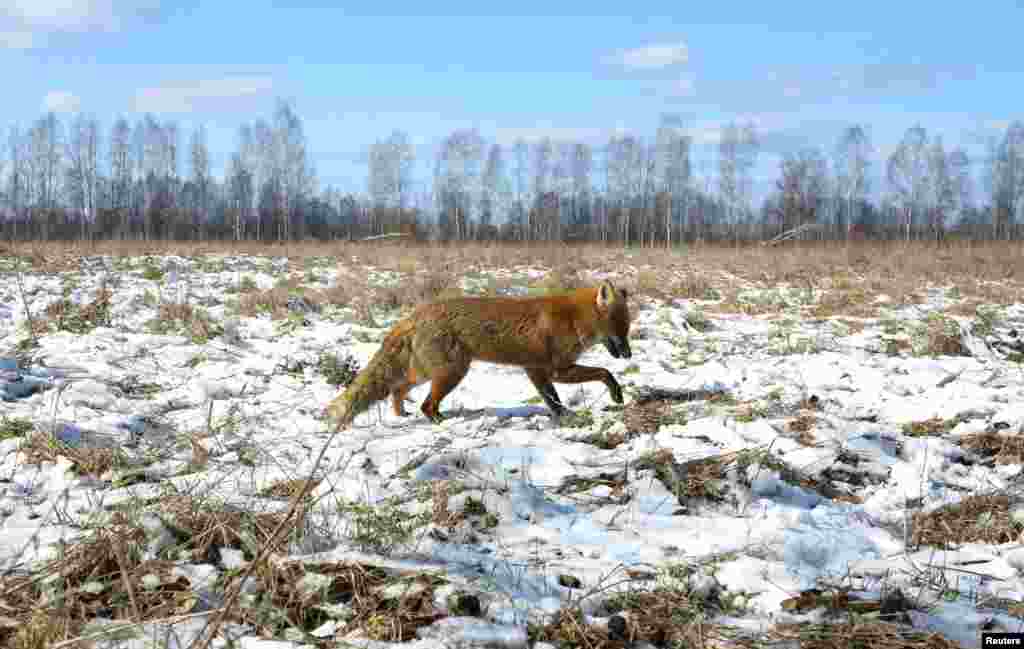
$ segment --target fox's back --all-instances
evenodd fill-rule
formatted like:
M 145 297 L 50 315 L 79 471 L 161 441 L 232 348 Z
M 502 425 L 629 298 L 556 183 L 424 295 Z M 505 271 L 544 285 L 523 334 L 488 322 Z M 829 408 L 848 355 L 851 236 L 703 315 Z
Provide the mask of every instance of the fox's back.
M 413 313 L 417 328 L 430 336 L 453 335 L 474 358 L 489 362 L 526 366 L 535 365 L 548 365 L 563 359 L 571 363 L 590 341 L 581 340 L 578 332 L 582 306 L 588 299 L 578 291 L 563 295 L 534 297 L 458 297 L 422 305 Z

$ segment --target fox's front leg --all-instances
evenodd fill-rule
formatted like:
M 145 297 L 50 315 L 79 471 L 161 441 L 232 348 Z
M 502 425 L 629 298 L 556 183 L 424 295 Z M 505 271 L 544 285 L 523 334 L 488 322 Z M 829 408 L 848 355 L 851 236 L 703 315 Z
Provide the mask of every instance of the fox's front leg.
M 614 402 L 621 405 L 624 401 L 621 387 L 610 371 L 604 368 L 573 364 L 567 367 L 555 369 L 550 375 L 550 379 L 558 383 L 576 384 L 588 382 L 601 382 L 605 384 L 609 391 Z
M 561 416 L 567 414 L 568 410 L 562 403 L 555 387 L 551 381 L 550 374 L 547 370 L 540 368 L 524 368 L 527 375 L 530 380 L 535 387 L 545 403 L 555 416 Z

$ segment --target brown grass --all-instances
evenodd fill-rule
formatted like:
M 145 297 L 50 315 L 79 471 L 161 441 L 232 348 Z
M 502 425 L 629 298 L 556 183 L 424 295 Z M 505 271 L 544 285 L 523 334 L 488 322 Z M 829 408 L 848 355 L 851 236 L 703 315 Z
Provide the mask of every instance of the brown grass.
M 1024 436 L 1013 434 L 1008 435 L 995 432 L 982 432 L 962 437 L 959 442 L 962 448 L 977 453 L 986 458 L 994 458 L 996 463 L 1000 465 L 1009 464 L 1024 464 Z
M 56 463 L 60 457 L 66 457 L 72 464 L 73 471 L 81 475 L 100 476 L 125 463 L 125 456 L 119 449 L 104 447 L 72 446 L 63 442 L 49 433 L 35 432 L 29 436 L 19 449 L 25 456 L 25 461 L 30 464 L 40 464 L 44 462 Z
M 769 636 L 782 647 L 794 642 L 802 649 L 962 649 L 962 645 L 950 640 L 935 632 L 919 631 L 892 623 L 868 620 L 833 624 L 810 623 L 800 624 L 778 624 L 770 630 Z
M 195 559 L 201 561 L 219 561 L 216 551 L 220 548 L 240 549 L 251 559 L 270 539 L 273 532 L 286 515 L 284 511 L 256 513 L 243 510 L 239 508 L 210 501 L 206 502 L 186 494 L 161 497 L 160 506 L 163 520 L 182 541 L 182 548 L 189 550 Z M 289 539 L 285 538 L 279 541 L 279 549 L 283 549 Z M 301 518 L 295 528 L 302 528 Z
M 965 543 L 978 543 L 999 544 L 1017 542 L 1020 531 L 1010 518 L 1011 497 L 1004 495 L 977 495 L 965 497 L 958 503 L 942 507 L 930 512 L 919 512 L 913 517 L 911 542 L 916 545 L 930 545 L 942 548 Z
M 512 244 L 470 242 L 438 244 L 403 243 L 401 247 L 379 242 L 291 242 L 287 243 L 229 242 L 96 241 L 92 242 L 16 242 L 10 245 L 14 254 L 32 259 L 35 270 L 75 269 L 82 255 L 132 256 L 177 254 L 188 257 L 225 254 L 272 255 L 288 257 L 296 262 L 311 257 L 333 257 L 343 264 L 408 272 L 423 269 L 449 276 L 487 268 L 532 265 L 551 269 L 608 270 L 629 263 L 662 271 L 676 271 L 666 292 L 680 298 L 702 298 L 710 287 L 725 292 L 738 288 L 737 281 L 757 285 L 773 285 L 783 282 L 803 288 L 807 278 L 834 278 L 829 284 L 854 298 L 859 287 L 872 294 L 883 292 L 901 302 L 926 284 L 941 285 L 955 284 L 964 295 L 1003 305 L 1020 299 L 1024 269 L 1023 243 L 1002 241 L 953 242 L 937 247 L 933 242 L 803 242 L 781 248 L 738 243 L 692 245 L 671 251 L 661 249 L 627 250 L 621 247 L 592 244 L 567 245 L 556 243 Z M 655 275 L 633 276 L 641 287 L 660 288 Z
M 337 638 L 358 630 L 373 640 L 403 642 L 413 639 L 417 628 L 431 624 L 445 615 L 433 607 L 433 589 L 439 582 L 428 575 L 392 576 L 380 568 L 353 563 L 330 563 L 316 564 L 263 562 L 255 574 L 259 601 L 265 606 L 240 606 L 232 617 L 239 622 L 251 625 L 266 637 L 277 637 L 284 630 L 283 621 L 293 627 L 310 631 L 323 624 L 329 618 L 316 606 L 344 602 L 352 608 L 352 617 L 340 627 Z M 326 577 L 323 589 L 308 589 L 300 587 L 308 573 Z M 383 588 L 397 585 L 393 595 L 385 592 Z M 228 579 L 227 589 L 236 578 L 235 576 Z M 271 608 L 274 615 L 266 615 Z
M 69 546 L 64 555 L 47 563 L 38 573 L 30 576 L 0 576 L 0 590 L 3 594 L 4 617 L 18 621 L 19 626 L 0 625 L 0 645 L 23 649 L 40 649 L 77 636 L 94 617 L 101 616 L 115 620 L 139 622 L 190 612 L 199 602 L 186 578 L 172 575 L 174 562 L 154 560 L 140 561 L 140 547 L 146 543 L 146 530 L 130 523 L 122 513 L 115 513 L 111 522 L 86 539 Z M 46 594 L 52 585 L 60 586 L 54 599 Z M 154 575 L 158 580 L 156 587 L 144 585 L 144 578 L 152 582 Z M 104 585 L 99 591 L 86 587 L 91 583 Z

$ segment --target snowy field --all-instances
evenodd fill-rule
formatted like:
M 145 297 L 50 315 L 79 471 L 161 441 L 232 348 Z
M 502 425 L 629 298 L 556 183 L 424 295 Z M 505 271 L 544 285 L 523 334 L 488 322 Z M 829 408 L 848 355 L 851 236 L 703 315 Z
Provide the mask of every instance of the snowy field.
M 0 643 L 21 647 L 68 646 L 85 636 L 103 647 L 194 647 L 216 620 L 215 646 L 267 647 L 348 645 L 382 647 L 398 641 L 422 646 L 593 646 L 630 639 L 661 646 L 787 646 L 787 640 L 887 632 L 915 647 L 978 647 L 982 630 L 1020 631 L 1024 617 L 1024 499 L 1020 498 L 1024 421 L 1024 367 L 1015 332 L 1024 330 L 1024 304 L 961 306 L 971 299 L 952 286 L 923 287 L 914 300 L 864 289 L 853 276 L 831 286 L 764 286 L 727 277 L 739 290 L 727 296 L 713 288 L 695 299 L 671 299 L 642 290 L 656 269 L 624 265 L 578 278 L 587 283 L 606 278 L 633 291 L 632 359 L 615 360 L 599 345 L 580 360 L 610 369 L 626 390 L 626 407 L 615 408 L 602 384 L 557 387 L 574 416 L 555 425 L 522 370 L 479 363 L 442 405 L 445 422 L 431 425 L 418 411 L 428 386 L 413 389 L 409 417 L 397 418 L 383 402 L 335 437 L 329 434 L 321 411 L 410 304 L 399 298 L 413 288 L 431 289 L 418 275 L 324 258 L 290 265 L 284 257 L 84 257 L 68 272 L 17 271 L 18 259 L 0 257 Z M 545 290 L 549 268 L 514 267 L 466 272 L 458 289 L 472 293 L 525 293 Z M 313 482 L 294 520 L 290 505 L 312 472 Z

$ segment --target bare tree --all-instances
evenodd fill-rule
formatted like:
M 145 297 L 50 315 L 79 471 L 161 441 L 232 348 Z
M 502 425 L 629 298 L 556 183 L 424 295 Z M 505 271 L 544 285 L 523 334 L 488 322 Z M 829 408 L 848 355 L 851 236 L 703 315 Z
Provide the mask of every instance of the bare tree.
M 110 144 L 108 150 L 110 174 L 110 190 L 108 207 L 118 213 L 121 219 L 121 230 L 127 234 L 130 230 L 130 213 L 132 181 L 131 129 L 128 122 L 125 118 L 121 117 L 115 121 L 110 133 Z
M 442 209 L 451 215 L 448 220 L 454 227 L 454 235 L 459 240 L 464 240 L 471 235 L 470 228 L 472 220 L 471 207 L 474 202 L 473 197 L 476 193 L 480 177 L 480 166 L 483 150 L 483 141 L 476 129 L 461 129 L 453 132 L 444 141 L 441 154 Z
M 753 170 L 756 165 L 760 144 L 760 140 L 755 123 L 747 122 L 739 131 L 738 149 L 736 158 L 737 196 L 744 214 L 749 214 L 753 192 Z
M 722 127 L 718 149 L 719 158 L 718 163 L 719 174 L 718 178 L 719 192 L 726 207 L 726 219 L 729 227 L 734 227 L 735 210 L 739 202 L 740 195 L 738 161 L 741 135 L 739 128 L 733 121 Z
M 60 123 L 53 112 L 49 112 L 38 120 L 30 131 L 30 144 L 29 161 L 32 171 L 33 196 L 37 207 L 43 210 L 52 210 L 56 208 L 59 194 L 59 182 L 63 153 L 63 141 Z
M 667 197 L 667 205 L 665 211 L 665 239 L 666 247 L 672 247 L 672 227 L 676 212 L 681 204 L 683 213 L 685 213 L 687 196 L 691 173 L 690 149 L 692 140 L 682 132 L 682 121 L 677 115 L 665 115 L 662 119 L 656 138 L 658 153 L 658 167 L 659 189 Z
M 71 204 L 78 210 L 81 220 L 82 238 L 86 237 L 86 224 L 95 218 L 96 199 L 98 176 L 98 152 L 99 126 L 97 120 L 80 114 L 72 122 L 67 152 L 69 164 L 67 168 L 68 179 L 67 186 Z
M 28 153 L 26 139 L 19 127 L 15 125 L 10 128 L 8 139 L 8 148 L 10 159 L 10 172 L 8 182 L 7 194 L 14 224 L 12 228 L 12 236 L 17 237 L 17 226 L 24 216 L 24 210 L 29 204 L 29 178 Z
M 410 203 L 414 184 L 413 173 L 415 162 L 415 149 L 407 133 L 401 130 L 394 130 L 388 140 L 389 154 L 392 160 L 393 170 L 395 181 L 395 195 L 398 212 L 398 219 L 403 225 L 406 221 L 405 210 Z
M 973 184 L 970 167 L 971 163 L 968 154 L 961 148 L 957 146 L 949 155 L 949 164 L 953 193 L 958 219 L 962 221 L 972 207 L 973 201 Z
M 209 218 L 208 210 L 210 206 L 212 181 L 210 167 L 210 157 L 205 126 L 200 124 L 192 132 L 190 144 L 190 164 L 191 170 L 190 179 L 194 189 L 194 203 L 193 208 L 196 212 L 196 222 L 203 225 L 207 225 Z
M 496 217 L 500 215 L 506 193 L 503 185 L 505 178 L 505 166 L 502 147 L 499 143 L 493 143 L 489 149 L 483 173 L 480 216 L 480 227 L 488 232 L 488 236 L 493 236 L 496 231 L 493 228 Z
M 855 213 L 855 206 L 864 199 L 868 191 L 868 172 L 872 150 L 869 137 L 865 129 L 859 125 L 854 125 L 847 128 L 840 137 L 835 158 L 835 175 L 837 190 L 846 203 L 846 228 L 848 237 L 853 223 L 861 216 Z
M 591 224 L 590 208 L 592 188 L 591 175 L 593 164 L 593 154 L 590 146 L 585 143 L 578 143 L 573 147 L 571 172 L 572 180 L 572 192 L 571 221 L 573 226 L 578 230 L 581 237 L 584 231 L 583 226 Z
M 1024 122 L 1014 121 L 1008 127 L 1001 140 L 991 145 L 986 174 L 986 179 L 991 197 L 994 214 L 993 224 L 997 229 L 997 235 L 1002 230 L 1009 238 L 1009 226 L 1020 218 L 1024 205 Z
M 544 216 L 545 207 L 550 207 L 551 201 L 549 194 L 551 186 L 551 180 L 554 152 L 554 147 L 550 138 L 546 137 L 534 144 L 533 169 L 533 194 L 534 206 L 531 212 L 532 216 L 530 228 L 534 236 L 542 236 L 550 239 L 550 230 L 541 235 L 540 228 L 548 225 Z
M 514 219 L 520 238 L 524 240 L 533 233 L 527 232 L 526 213 L 525 205 L 529 202 L 527 197 L 528 187 L 526 179 L 528 172 L 528 147 L 524 139 L 518 138 L 514 144 L 514 154 L 515 166 L 513 174 L 515 179 L 515 196 Z
M 918 125 L 908 129 L 898 147 L 890 156 L 887 162 L 887 177 L 890 199 L 894 207 L 902 211 L 906 230 L 906 240 L 910 238 L 910 226 L 917 222 L 929 183 L 928 174 L 927 133 L 923 127 Z
M 280 181 L 282 220 L 279 238 L 290 240 L 293 236 L 293 225 L 300 228 L 303 222 L 297 218 L 298 210 L 308 199 L 314 189 L 315 181 L 315 174 L 308 152 L 302 122 L 289 103 L 279 100 L 274 116 L 274 155 L 277 174 Z M 303 236 L 303 232 L 297 232 L 298 239 Z
M 793 154 L 786 154 L 780 163 L 781 178 L 776 182 L 776 193 L 768 199 L 766 211 L 777 219 L 782 229 L 787 230 L 818 221 L 819 211 L 823 205 L 828 191 L 827 163 L 821 152 L 816 149 L 806 149 Z
M 949 161 L 940 135 L 936 136 L 929 147 L 927 154 L 928 168 L 928 195 L 926 200 L 928 219 L 928 223 L 937 237 L 943 232 L 955 207 L 955 201 L 953 181 L 950 170 Z

